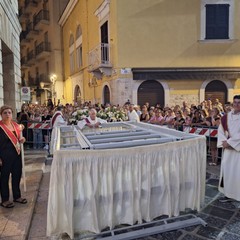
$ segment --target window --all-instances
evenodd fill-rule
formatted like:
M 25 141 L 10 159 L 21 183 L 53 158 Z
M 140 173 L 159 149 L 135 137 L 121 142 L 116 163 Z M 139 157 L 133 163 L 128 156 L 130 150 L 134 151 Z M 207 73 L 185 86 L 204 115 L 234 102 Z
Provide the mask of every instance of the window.
M 74 73 L 75 69 L 74 64 L 75 66 L 74 55 L 74 38 L 72 34 L 70 35 L 69 44 L 69 58 L 70 68 L 70 72 L 71 74 Z
M 76 60 L 77 68 L 81 68 L 83 66 L 82 51 L 82 30 L 80 25 L 78 25 L 76 32 Z
M 76 56 L 77 60 L 76 58 L 77 65 L 77 68 L 79 68 L 83 66 L 82 59 L 82 45 L 81 45 L 77 47 L 76 52 Z
M 101 27 L 101 43 L 108 43 L 108 21 L 106 21 Z
M 105 64 L 108 64 L 109 60 L 109 50 L 108 37 L 109 39 L 108 32 L 108 21 L 107 21 L 101 26 L 100 31 L 101 29 L 101 62 Z
M 219 41 L 233 40 L 234 38 L 234 21 L 235 1 L 233 0 L 201 0 L 201 31 L 200 40 L 221 40 Z
M 74 73 L 74 69 L 75 71 L 74 66 L 74 53 L 73 51 L 70 55 L 70 72 L 71 74 Z
M 71 47 L 74 43 L 74 38 L 72 34 L 71 35 L 69 41 L 69 47 Z
M 79 24 L 76 31 L 76 39 L 79 39 L 81 37 L 82 33 L 81 27 Z
M 206 39 L 229 39 L 229 4 L 207 4 L 206 7 Z

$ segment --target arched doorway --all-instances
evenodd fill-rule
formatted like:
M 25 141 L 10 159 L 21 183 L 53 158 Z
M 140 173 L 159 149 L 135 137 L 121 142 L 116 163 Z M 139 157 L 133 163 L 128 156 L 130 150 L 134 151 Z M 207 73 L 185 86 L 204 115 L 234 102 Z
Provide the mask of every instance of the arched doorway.
M 225 84 L 222 81 L 218 80 L 214 80 L 207 84 L 207 85 L 205 89 L 205 100 L 211 100 L 214 104 L 215 100 L 215 99 L 219 99 L 219 101 L 223 104 L 225 104 L 226 103 L 228 98 L 227 93 L 227 88 Z
M 105 104 L 110 103 L 110 91 L 108 86 L 106 85 L 105 84 L 103 91 L 103 103 Z
M 79 85 L 77 85 L 75 86 L 74 95 L 74 102 L 78 104 L 79 106 L 81 103 L 81 91 Z
M 145 81 L 139 86 L 137 96 L 137 100 L 139 105 L 141 106 L 147 102 L 149 102 L 150 106 L 155 106 L 156 103 L 160 103 L 161 106 L 164 107 L 164 89 L 160 83 L 154 80 L 149 80 Z

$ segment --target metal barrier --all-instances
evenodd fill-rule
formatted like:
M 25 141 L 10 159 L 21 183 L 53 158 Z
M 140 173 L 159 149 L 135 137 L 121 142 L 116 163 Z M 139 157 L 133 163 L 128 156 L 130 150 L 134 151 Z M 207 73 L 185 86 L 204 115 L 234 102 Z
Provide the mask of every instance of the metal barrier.
M 24 125 L 23 135 L 26 139 L 25 146 L 27 149 L 42 149 L 49 150 L 49 143 L 50 141 L 52 128 L 51 127 L 50 122 L 45 122 L 27 121 L 23 121 L 20 123 Z
M 217 141 L 218 131 L 218 127 L 200 126 L 195 126 L 183 125 L 175 126 L 172 124 L 163 124 L 165 125 L 161 125 L 161 126 L 169 128 L 174 129 L 188 133 L 196 134 L 198 135 L 202 135 L 206 137 L 207 145 L 207 157 L 211 158 L 210 162 L 214 162 L 214 158 L 218 160 L 219 161 L 221 160 L 222 150 L 217 148 Z
M 217 141 L 218 131 L 218 127 L 202 126 L 184 126 L 183 124 L 182 129 L 183 132 L 189 133 L 206 136 L 207 146 L 207 157 L 209 157 L 211 158 L 211 162 L 214 162 L 214 159 L 217 159 L 217 161 L 221 160 L 222 150 L 217 148 Z

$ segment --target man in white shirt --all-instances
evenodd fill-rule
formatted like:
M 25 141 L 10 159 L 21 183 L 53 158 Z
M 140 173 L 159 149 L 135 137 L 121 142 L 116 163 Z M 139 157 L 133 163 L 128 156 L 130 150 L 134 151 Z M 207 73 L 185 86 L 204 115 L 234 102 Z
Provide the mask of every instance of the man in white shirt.
M 221 163 L 221 171 L 220 175 L 219 190 L 226 196 L 218 200 L 221 202 L 226 202 L 235 200 L 240 201 L 240 190 L 239 186 L 240 178 L 240 122 L 240 95 L 236 95 L 233 99 L 233 110 L 227 113 L 222 117 L 220 125 L 218 129 L 218 140 L 217 145 L 219 148 L 223 148 L 223 153 Z
M 83 120 L 78 122 L 78 124 L 77 124 L 80 129 L 82 129 L 86 126 L 90 128 L 97 128 L 103 123 L 107 123 L 107 121 L 97 117 L 96 115 L 97 113 L 95 109 L 93 108 L 91 109 L 90 109 L 89 113 L 89 117 L 88 117 Z
M 134 109 L 134 104 L 130 104 L 129 106 L 128 117 L 129 121 L 137 122 L 141 122 L 140 121 L 139 117 L 137 113 Z

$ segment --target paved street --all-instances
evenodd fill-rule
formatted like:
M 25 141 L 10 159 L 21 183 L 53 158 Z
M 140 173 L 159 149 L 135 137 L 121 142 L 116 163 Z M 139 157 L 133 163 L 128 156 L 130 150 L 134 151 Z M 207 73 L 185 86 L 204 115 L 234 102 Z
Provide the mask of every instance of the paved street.
M 0 239 L 7 240 L 14 240 L 29 239 L 33 240 L 42 239 L 51 239 L 46 237 L 46 220 L 48 193 L 50 173 L 49 172 L 49 166 L 45 167 L 45 152 L 41 151 L 35 152 L 29 150 L 25 152 L 26 160 L 27 192 L 22 194 L 28 199 L 28 205 L 17 205 L 17 203 L 13 209 L 7 209 L 1 208 L 0 211 L 1 215 L 0 220 Z M 207 167 L 206 190 L 205 203 L 202 209 L 199 213 L 192 212 L 200 217 L 208 223 L 207 227 L 200 226 L 200 225 L 166 233 L 150 236 L 142 239 L 155 240 L 153 239 L 174 240 L 178 239 L 181 240 L 219 239 L 224 240 L 235 240 L 240 239 L 240 202 L 224 203 L 220 203 L 216 200 L 221 196 L 217 189 L 219 170 L 219 166 L 216 167 Z M 69 239 L 65 236 L 60 236 L 53 239 Z M 80 236 L 76 235 L 76 239 Z

